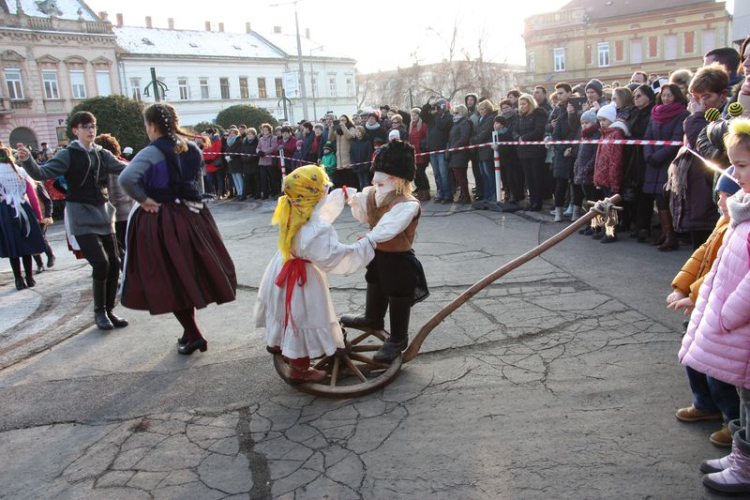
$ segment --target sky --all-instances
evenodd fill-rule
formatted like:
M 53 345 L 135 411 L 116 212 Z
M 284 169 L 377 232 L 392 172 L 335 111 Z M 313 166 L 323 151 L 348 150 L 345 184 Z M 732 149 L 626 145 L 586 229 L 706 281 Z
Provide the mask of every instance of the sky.
M 525 17 L 539 13 L 555 11 L 570 0 L 531 0 L 521 9 L 519 0 L 475 0 L 466 4 L 451 0 L 379 0 L 375 2 L 316 0 L 298 0 L 299 30 L 304 37 L 305 28 L 311 29 L 311 38 L 321 44 L 333 47 L 358 61 L 358 71 L 365 73 L 411 66 L 416 58 L 422 65 L 447 59 L 454 26 L 458 26 L 457 46 L 459 59 L 465 49 L 473 58 L 478 56 L 477 44 L 480 37 L 485 39 L 484 59 L 492 62 L 525 63 L 525 51 L 522 36 Z M 188 7 L 188 2 L 141 0 L 87 0 L 87 4 L 96 12 L 106 11 L 114 24 L 118 13 L 123 13 L 125 26 L 145 26 L 145 16 L 151 15 L 154 27 L 167 28 L 167 18 L 174 17 L 177 29 L 204 29 L 207 20 L 214 26 L 223 21 L 226 31 L 245 33 L 245 22 L 251 22 L 253 30 L 260 33 L 273 31 L 273 26 L 281 26 L 284 33 L 295 33 L 294 6 L 284 0 L 249 0 L 237 2 L 206 2 L 199 8 Z M 283 3 L 277 7 L 270 7 L 275 3 Z

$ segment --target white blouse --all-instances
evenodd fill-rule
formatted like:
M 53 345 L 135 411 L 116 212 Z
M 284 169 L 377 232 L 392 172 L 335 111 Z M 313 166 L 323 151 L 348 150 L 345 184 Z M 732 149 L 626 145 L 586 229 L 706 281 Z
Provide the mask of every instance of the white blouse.
M 384 215 L 370 233 L 371 239 L 377 243 L 391 240 L 405 230 L 409 225 L 417 214 L 420 208 L 420 203 L 415 200 L 397 204 L 388 212 Z M 349 204 L 352 210 L 353 217 L 363 223 L 368 223 L 367 210 L 367 201 L 369 194 L 376 188 L 372 186 L 367 186 L 362 192 L 350 197 Z

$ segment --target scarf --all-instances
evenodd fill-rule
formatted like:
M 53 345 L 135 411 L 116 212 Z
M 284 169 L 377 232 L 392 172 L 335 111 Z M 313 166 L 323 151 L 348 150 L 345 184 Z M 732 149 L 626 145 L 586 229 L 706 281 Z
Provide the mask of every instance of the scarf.
M 655 106 L 652 111 L 652 118 L 656 123 L 661 124 L 667 123 L 685 111 L 687 107 L 683 104 L 678 102 L 673 102 L 673 103 L 665 105 L 664 104 Z
M 366 122 L 365 126 L 367 130 L 376 130 L 381 127 L 380 123 L 371 124 L 368 122 Z
M 7 204 L 13 208 L 15 212 L 15 218 L 21 219 L 21 227 L 25 229 L 26 237 L 30 234 L 31 224 L 25 211 L 22 206 L 27 200 L 27 182 L 23 174 L 14 170 L 12 166 L 8 163 L 0 163 L 0 201 Z
M 238 137 L 239 136 L 231 135 L 227 137 L 227 143 L 230 147 L 234 145 Z
M 595 123 L 595 124 L 585 129 L 582 129 L 581 134 L 583 139 L 590 137 L 595 133 L 600 130 L 600 125 L 599 123 Z
M 727 199 L 727 205 L 728 210 L 731 220 L 731 227 L 733 228 L 746 221 L 750 220 L 750 193 L 747 193 L 740 189 L 736 194 Z
M 299 230 L 311 217 L 315 206 L 326 193 L 326 189 L 330 182 L 328 177 L 323 169 L 316 165 L 308 165 L 296 169 L 284 178 L 284 196 L 279 198 L 272 220 L 272 225 L 279 225 L 278 247 L 285 263 L 292 255 L 292 241 Z

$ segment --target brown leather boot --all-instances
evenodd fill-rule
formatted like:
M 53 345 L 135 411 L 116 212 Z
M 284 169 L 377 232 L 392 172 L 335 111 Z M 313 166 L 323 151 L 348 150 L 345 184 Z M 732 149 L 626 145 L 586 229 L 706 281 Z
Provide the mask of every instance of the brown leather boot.
M 678 242 L 674 230 L 672 220 L 672 216 L 669 210 L 660 210 L 659 215 L 661 226 L 663 239 L 662 243 L 658 247 L 658 251 L 665 251 L 676 250 L 678 247 Z
M 315 382 L 320 382 L 328 376 L 325 371 L 315 369 L 310 367 L 310 357 L 303 357 L 305 358 L 289 359 L 290 372 L 290 380 L 292 383 Z

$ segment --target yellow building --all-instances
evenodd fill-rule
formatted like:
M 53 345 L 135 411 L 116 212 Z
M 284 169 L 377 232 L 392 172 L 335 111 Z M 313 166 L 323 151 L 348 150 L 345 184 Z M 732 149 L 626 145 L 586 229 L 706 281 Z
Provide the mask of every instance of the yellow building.
M 713 49 L 731 45 L 727 38 L 731 20 L 724 3 L 711 0 L 573 0 L 556 12 L 526 17 L 524 34 L 526 49 L 527 71 L 522 85 L 529 88 L 539 84 L 551 87 L 558 82 L 565 81 L 574 84 L 597 78 L 607 85 L 617 81 L 624 85 L 628 83 L 633 72 L 640 71 L 665 77 L 673 70 L 681 68 L 695 69 L 701 66 L 703 55 Z

